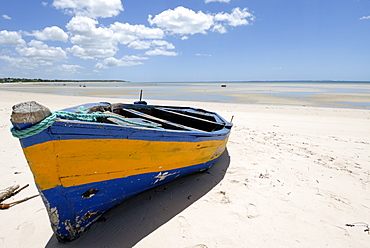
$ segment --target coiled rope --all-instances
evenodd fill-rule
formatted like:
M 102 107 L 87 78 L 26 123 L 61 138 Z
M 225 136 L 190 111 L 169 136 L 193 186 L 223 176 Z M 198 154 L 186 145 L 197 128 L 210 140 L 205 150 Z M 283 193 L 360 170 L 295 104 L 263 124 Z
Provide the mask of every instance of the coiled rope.
M 164 128 L 152 125 L 140 123 L 128 120 L 114 115 L 104 114 L 100 112 L 94 112 L 90 114 L 87 114 L 86 111 L 81 111 L 79 108 L 79 113 L 74 113 L 63 111 L 53 111 L 52 114 L 40 122 L 36 124 L 24 129 L 18 130 L 11 126 L 11 132 L 14 137 L 19 138 L 26 138 L 39 133 L 48 128 L 54 123 L 57 118 L 72 120 L 86 121 L 91 122 L 97 122 L 97 118 L 114 118 L 123 121 L 127 123 L 145 127 L 155 128 L 160 129 Z

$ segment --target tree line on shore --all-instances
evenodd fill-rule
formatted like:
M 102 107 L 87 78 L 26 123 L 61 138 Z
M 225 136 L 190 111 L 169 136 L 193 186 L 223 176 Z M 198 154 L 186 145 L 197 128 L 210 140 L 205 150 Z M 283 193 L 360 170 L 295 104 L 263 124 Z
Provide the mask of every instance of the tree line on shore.
M 56 79 L 44 79 L 38 78 L 40 79 L 19 78 L 0 78 L 0 83 L 7 83 L 26 82 L 126 82 L 128 81 L 120 80 L 74 80 Z

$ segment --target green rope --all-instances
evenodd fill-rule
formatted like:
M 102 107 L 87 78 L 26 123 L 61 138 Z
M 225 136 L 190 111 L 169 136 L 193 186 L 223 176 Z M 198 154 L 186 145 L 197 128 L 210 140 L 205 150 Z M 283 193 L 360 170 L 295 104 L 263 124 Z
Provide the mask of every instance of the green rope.
M 128 120 L 114 115 L 104 114 L 100 112 L 96 112 L 88 114 L 84 111 L 79 110 L 80 113 L 74 113 L 63 111 L 55 111 L 49 116 L 40 122 L 25 129 L 18 130 L 11 126 L 11 132 L 14 137 L 19 138 L 26 138 L 39 133 L 48 128 L 54 123 L 57 118 L 72 120 L 86 121 L 93 122 L 97 122 L 97 118 L 114 118 L 123 121 L 127 123 L 145 127 L 162 129 L 164 128 L 148 124 L 144 124 Z

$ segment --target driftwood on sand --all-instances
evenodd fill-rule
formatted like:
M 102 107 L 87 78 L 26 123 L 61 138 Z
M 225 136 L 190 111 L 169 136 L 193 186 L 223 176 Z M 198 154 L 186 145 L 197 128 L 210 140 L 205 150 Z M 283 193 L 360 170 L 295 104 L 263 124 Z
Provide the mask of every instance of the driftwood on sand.
M 14 185 L 9 187 L 5 189 L 0 192 L 0 203 L 5 200 L 14 195 L 16 191 L 20 186 L 17 184 L 18 185 Z
M 19 189 L 20 186 L 17 184 L 0 191 L 0 209 L 7 209 L 15 205 L 33 198 L 39 195 L 30 196 L 32 197 L 27 197 L 21 200 L 16 201 L 9 203 L 2 203 L 2 202 L 11 197 L 17 194 L 22 190 L 29 186 L 29 184 L 26 185 Z

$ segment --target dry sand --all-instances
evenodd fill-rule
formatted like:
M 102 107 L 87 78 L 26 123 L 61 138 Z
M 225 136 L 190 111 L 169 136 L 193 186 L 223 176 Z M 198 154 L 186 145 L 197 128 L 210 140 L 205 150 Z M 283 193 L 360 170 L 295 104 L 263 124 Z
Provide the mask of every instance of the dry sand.
M 154 104 L 190 105 L 216 111 L 228 120 L 234 115 L 234 124 L 226 151 L 219 160 L 208 172 L 193 175 L 150 190 L 121 204 L 107 214 L 106 221 L 95 224 L 89 231 L 76 241 L 65 244 L 58 243 L 52 232 L 44 205 L 39 197 L 0 211 L 0 247 L 179 247 L 183 248 L 244 247 L 369 247 L 370 236 L 361 223 L 370 224 L 370 110 L 294 106 L 174 102 L 150 101 Z M 1 91 L 0 121 L 0 190 L 15 184 L 31 185 L 7 202 L 38 194 L 18 140 L 9 133 L 11 106 L 22 101 L 34 100 L 54 110 L 82 103 L 104 101 L 116 102 L 118 99 L 80 97 Z M 355 227 L 345 226 L 353 223 L 360 223 Z

